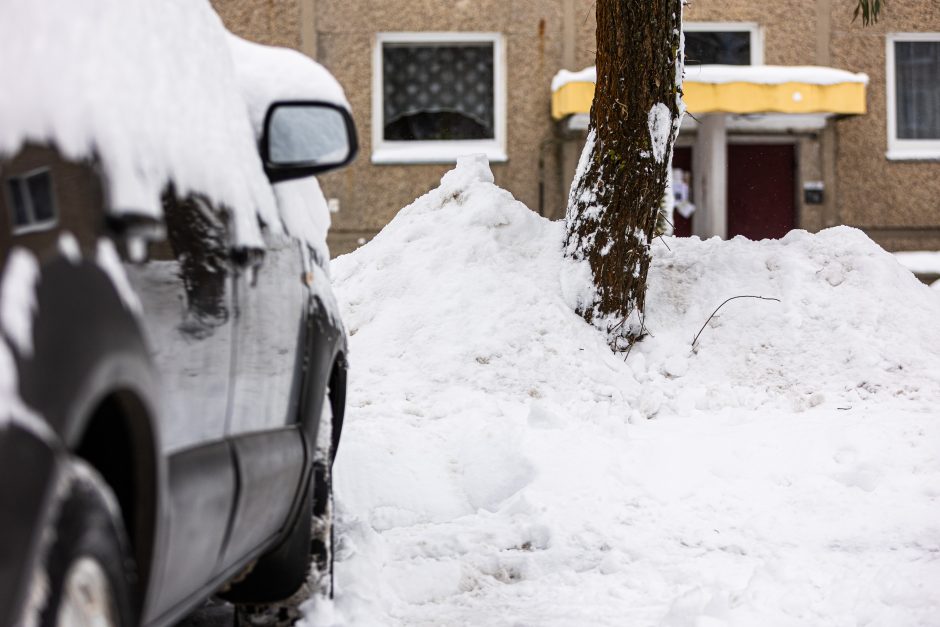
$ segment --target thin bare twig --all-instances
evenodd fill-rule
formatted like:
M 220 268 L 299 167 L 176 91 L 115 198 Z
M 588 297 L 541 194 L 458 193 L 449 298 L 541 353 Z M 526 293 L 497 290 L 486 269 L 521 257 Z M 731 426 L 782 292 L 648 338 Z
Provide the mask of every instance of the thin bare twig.
M 780 299 L 753 295 L 737 295 L 729 298 L 719 305 L 709 317 L 695 336 L 692 343 L 692 347 L 694 347 L 700 335 L 711 320 L 725 304 L 735 299 L 748 298 L 771 301 L 781 302 Z

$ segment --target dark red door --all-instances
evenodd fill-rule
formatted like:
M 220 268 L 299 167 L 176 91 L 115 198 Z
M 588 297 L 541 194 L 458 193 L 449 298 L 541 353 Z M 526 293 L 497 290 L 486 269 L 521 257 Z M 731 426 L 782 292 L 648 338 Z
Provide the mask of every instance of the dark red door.
M 680 169 L 690 173 L 692 172 L 692 147 L 674 147 L 672 165 L 673 169 Z M 694 214 L 688 218 L 684 218 L 678 211 L 674 211 L 674 235 L 684 237 L 692 236 L 692 222 L 694 218 Z M 689 183 L 691 197 L 691 179 Z
M 796 219 L 795 201 L 796 195 L 795 166 L 795 147 L 791 144 L 730 144 L 728 148 L 728 238 L 741 235 L 753 240 L 781 237 L 795 227 Z

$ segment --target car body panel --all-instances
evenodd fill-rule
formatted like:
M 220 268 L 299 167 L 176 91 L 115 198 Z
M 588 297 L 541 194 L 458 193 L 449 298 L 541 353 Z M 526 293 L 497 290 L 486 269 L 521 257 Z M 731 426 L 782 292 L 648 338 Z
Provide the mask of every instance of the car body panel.
M 257 548 L 270 542 L 286 529 L 293 507 L 300 494 L 309 454 L 303 438 L 303 431 L 296 425 L 240 436 L 231 440 L 239 476 L 241 480 L 230 535 L 222 562 L 223 568 L 229 567 Z
M 278 429 L 297 421 L 297 407 L 302 365 L 297 362 L 302 348 L 304 320 L 309 293 L 304 283 L 305 268 L 299 242 L 287 236 L 264 233 L 266 248 L 255 266 L 239 274 L 235 298 L 237 336 L 234 377 L 239 381 L 233 392 L 233 398 L 227 434 L 233 436 L 271 429 Z
M 237 481 L 229 443 L 225 439 L 176 453 L 168 458 L 168 516 L 166 549 L 161 561 L 159 584 L 156 588 L 157 592 L 148 606 L 145 620 L 164 613 L 211 580 L 217 574 L 231 512 L 236 500 Z
M 164 194 L 166 240 L 149 244 L 146 258 L 138 261 L 125 255 L 125 271 L 142 306 L 141 319 L 151 357 L 158 371 L 161 388 L 174 391 L 166 397 L 166 407 L 159 421 L 162 446 L 166 454 L 195 445 L 224 438 L 230 397 L 229 388 L 235 340 L 235 316 L 232 310 L 234 272 L 231 265 L 229 236 L 225 218 L 199 197 L 178 198 L 174 192 Z

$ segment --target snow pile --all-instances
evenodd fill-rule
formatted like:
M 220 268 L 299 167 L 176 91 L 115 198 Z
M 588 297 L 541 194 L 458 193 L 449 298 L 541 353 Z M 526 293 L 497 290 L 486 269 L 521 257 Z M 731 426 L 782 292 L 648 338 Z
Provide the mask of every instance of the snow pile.
M 728 241 L 669 240 L 670 252 L 660 243 L 656 248 L 648 301 L 648 324 L 657 336 L 665 329 L 667 335 L 639 346 L 639 353 L 666 376 L 688 372 L 681 385 L 667 386 L 675 410 L 729 406 L 755 409 L 769 405 L 797 410 L 822 404 L 844 406 L 867 400 L 886 402 L 896 399 L 924 402 L 940 402 L 940 326 L 933 322 L 940 299 L 859 230 L 839 226 L 814 235 L 795 230 L 779 241 L 752 242 L 741 237 Z M 755 295 L 780 299 L 780 303 L 741 299 L 728 303 L 703 331 L 694 354 L 684 350 L 711 312 L 727 298 L 739 295 Z
M 334 262 L 333 273 L 352 347 L 346 424 L 335 470 L 338 521 L 335 606 L 318 608 L 315 624 L 582 624 L 687 626 L 756 625 L 932 624 L 940 610 L 940 515 L 940 426 L 935 415 L 940 396 L 940 298 L 858 231 L 839 227 L 814 236 L 798 231 L 779 241 L 668 239 L 655 245 L 647 323 L 652 332 L 626 359 L 610 354 L 603 337 L 571 311 L 589 279 L 584 267 L 561 257 L 562 224 L 543 220 L 496 186 L 483 158 L 461 160 L 436 189 L 406 208 L 368 245 Z M 728 303 L 704 329 L 693 351 L 690 340 L 721 301 L 743 293 L 778 298 L 781 302 L 741 299 Z
M 868 84 L 870 78 L 865 74 L 818 66 L 788 66 L 754 65 L 746 66 L 701 64 L 703 65 L 685 65 L 684 81 L 690 83 L 704 83 L 719 84 L 735 82 L 744 82 L 762 84 L 779 84 L 791 82 L 806 83 L 816 85 L 831 85 L 843 83 L 857 83 Z M 561 70 L 553 78 L 551 86 L 552 92 L 557 91 L 569 83 L 582 82 L 596 83 L 596 66 L 591 66 L 576 72 Z

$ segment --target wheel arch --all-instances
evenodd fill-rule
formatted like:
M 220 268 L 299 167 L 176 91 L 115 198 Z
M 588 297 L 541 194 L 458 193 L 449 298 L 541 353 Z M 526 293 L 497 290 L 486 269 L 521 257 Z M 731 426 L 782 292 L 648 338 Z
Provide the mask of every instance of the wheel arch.
M 33 325 L 33 353 L 16 357 L 22 400 L 47 422 L 64 449 L 95 468 L 115 494 L 137 564 L 140 602 L 144 602 L 159 554 L 155 546 L 159 537 L 158 508 L 165 482 L 156 421 L 162 407 L 156 377 L 138 317 L 127 307 L 110 277 L 90 258 L 74 262 L 56 256 L 42 264 L 41 279 L 35 292 L 37 305 Z M 55 382 L 54 393 L 50 393 L 50 382 Z
M 348 362 L 346 358 L 347 340 L 343 325 L 338 316 L 335 300 L 329 288 L 311 295 L 306 316 L 305 337 L 303 341 L 305 354 L 298 419 L 311 447 L 315 446 L 325 402 L 329 402 L 332 415 L 332 435 L 334 456 L 338 444 L 344 421 Z
M 117 499 L 126 532 L 137 566 L 139 593 L 137 598 L 143 600 L 150 583 L 156 538 L 158 495 L 159 490 L 157 444 L 149 410 L 138 394 L 127 388 L 119 388 L 104 394 L 90 412 L 72 452 L 94 468 L 102 477 Z
M 341 350 L 334 358 L 328 385 L 328 402 L 330 402 L 332 419 L 332 451 L 334 459 L 337 452 L 343 427 L 346 404 L 347 386 L 347 377 L 348 365 L 344 354 Z

